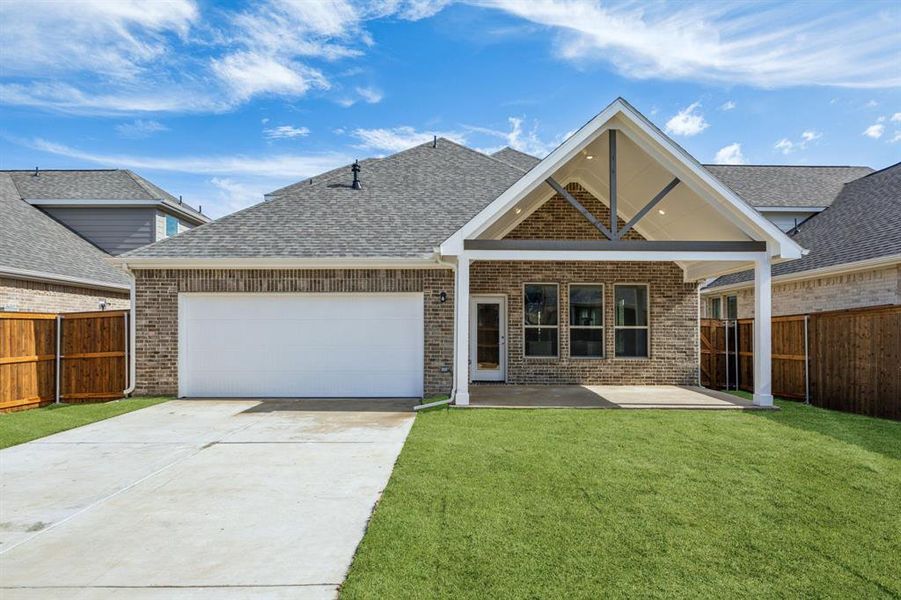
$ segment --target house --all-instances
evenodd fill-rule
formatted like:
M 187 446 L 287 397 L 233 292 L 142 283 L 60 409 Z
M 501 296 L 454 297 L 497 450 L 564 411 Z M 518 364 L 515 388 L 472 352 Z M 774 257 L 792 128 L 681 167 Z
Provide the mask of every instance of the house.
M 3 224 L 3 233 L 0 237 L 0 311 L 56 312 L 90 311 L 106 308 L 129 308 L 130 277 L 108 261 L 111 255 L 133 249 L 211 220 L 132 172 L 124 170 L 102 170 L 36 171 L 0 171 L 0 220 Z
M 826 209 L 802 223 L 791 235 L 796 242 L 810 251 L 804 258 L 775 266 L 773 270 L 773 312 L 776 316 L 888 305 L 901 305 L 901 162 L 882 170 L 864 175 L 842 185 Z M 753 316 L 753 274 L 746 271 L 719 277 L 702 289 L 704 315 L 713 318 L 749 318 Z
M 135 275 L 135 393 L 187 396 L 452 396 L 458 405 L 468 404 L 471 382 L 536 383 L 698 384 L 699 281 L 753 267 L 757 283 L 756 306 L 755 403 L 770 405 L 770 273 L 772 264 L 801 257 L 805 249 L 745 202 L 623 99 L 617 99 L 537 164 L 509 149 L 490 156 L 442 138 L 384 158 L 364 160 L 272 192 L 267 201 L 183 234 L 121 255 L 118 260 Z

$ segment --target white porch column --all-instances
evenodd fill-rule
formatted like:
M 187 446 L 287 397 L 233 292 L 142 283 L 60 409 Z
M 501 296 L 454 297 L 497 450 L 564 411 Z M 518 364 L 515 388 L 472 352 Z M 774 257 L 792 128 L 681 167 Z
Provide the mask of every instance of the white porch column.
M 469 399 L 469 311 L 469 278 L 470 258 L 464 253 L 458 257 L 456 287 L 455 291 L 456 307 L 455 325 L 456 329 L 455 367 L 456 371 L 454 375 L 456 384 L 455 403 L 459 405 L 469 405 Z
M 754 342 L 753 346 L 754 368 L 754 383 L 753 404 L 760 406 L 773 406 L 772 385 L 771 321 L 772 317 L 771 266 L 769 253 L 755 259 L 755 281 Z

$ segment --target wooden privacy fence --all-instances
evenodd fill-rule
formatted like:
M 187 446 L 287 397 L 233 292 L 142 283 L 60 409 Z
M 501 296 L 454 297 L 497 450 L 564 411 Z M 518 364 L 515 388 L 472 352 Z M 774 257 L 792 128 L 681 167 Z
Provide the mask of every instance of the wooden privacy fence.
M 100 312 L 54 314 L 42 313 L 0 313 L 0 410 L 17 410 L 38 407 L 58 400 L 70 403 L 92 402 L 120 398 L 127 387 L 128 355 L 128 311 L 105 311 Z
M 901 306 L 884 307 L 776 317 L 772 321 L 772 377 L 773 395 L 808 401 L 815 406 L 892 419 L 901 419 Z M 701 385 L 715 389 L 737 389 L 753 391 L 753 318 L 730 321 L 702 319 L 700 324 L 701 354 Z

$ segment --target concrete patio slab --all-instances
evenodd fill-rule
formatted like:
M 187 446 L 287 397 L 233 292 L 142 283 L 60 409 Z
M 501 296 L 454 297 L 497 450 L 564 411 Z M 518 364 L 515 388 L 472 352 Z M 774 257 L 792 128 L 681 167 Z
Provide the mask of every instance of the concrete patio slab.
M 0 452 L 3 485 L 2 522 L 8 536 L 0 549 L 0 594 L 5 598 L 317 598 L 334 597 L 413 421 L 412 401 L 359 401 L 321 404 L 307 401 L 172 401 Z M 38 530 L 28 531 L 29 522 L 45 524 Z M 92 489 L 93 476 L 100 482 Z
M 657 386 L 537 385 L 475 384 L 470 387 L 470 408 L 584 408 L 663 409 L 740 410 L 772 410 L 775 408 L 755 406 L 749 401 L 730 394 L 699 387 L 662 385 Z

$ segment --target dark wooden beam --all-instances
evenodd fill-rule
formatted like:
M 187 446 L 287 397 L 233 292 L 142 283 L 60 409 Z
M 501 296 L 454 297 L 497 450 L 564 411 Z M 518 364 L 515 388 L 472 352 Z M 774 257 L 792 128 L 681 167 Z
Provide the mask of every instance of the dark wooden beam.
M 510 240 L 506 239 L 498 240 L 474 239 L 464 241 L 464 250 L 515 250 L 532 251 L 536 250 L 547 251 L 615 251 L 652 252 L 668 251 L 673 252 L 765 252 L 767 242 L 757 241 L 672 241 L 618 240 L 614 241 L 594 240 Z
M 546 181 L 547 184 L 571 204 L 577 211 L 606 237 L 610 240 L 614 239 L 612 232 L 605 227 L 598 219 L 552 177 L 549 177 Z
M 615 128 L 608 131 L 609 139 L 609 204 L 611 219 L 610 231 L 613 234 L 611 239 L 620 239 L 617 232 L 618 226 L 617 195 L 617 165 L 616 161 L 617 141 Z
M 623 229 L 618 232 L 618 237 L 621 238 L 642 218 L 671 191 L 681 182 L 678 178 L 675 178 L 665 187 L 651 200 L 625 225 Z

